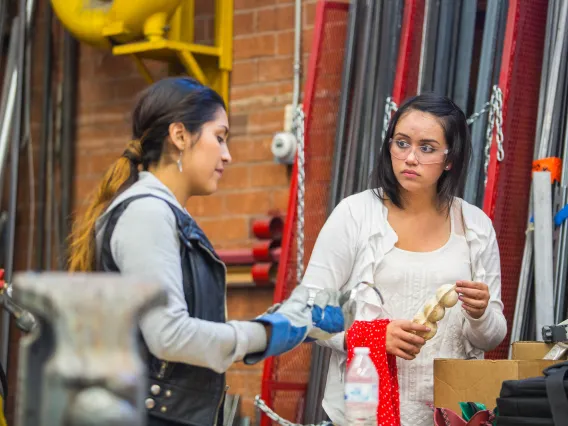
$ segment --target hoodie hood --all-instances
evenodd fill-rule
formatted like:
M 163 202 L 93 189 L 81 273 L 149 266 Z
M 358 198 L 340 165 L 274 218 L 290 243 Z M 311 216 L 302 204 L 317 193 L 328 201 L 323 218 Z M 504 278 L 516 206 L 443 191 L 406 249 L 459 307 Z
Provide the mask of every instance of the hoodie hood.
M 172 192 L 157 178 L 152 173 L 144 171 L 139 173 L 139 179 L 134 184 L 113 200 L 113 201 L 101 216 L 96 220 L 95 229 L 97 252 L 97 258 L 102 241 L 107 223 L 111 213 L 115 208 L 125 200 L 133 196 L 149 194 L 163 199 L 174 205 L 183 211 L 186 211 L 184 207 L 180 205 Z

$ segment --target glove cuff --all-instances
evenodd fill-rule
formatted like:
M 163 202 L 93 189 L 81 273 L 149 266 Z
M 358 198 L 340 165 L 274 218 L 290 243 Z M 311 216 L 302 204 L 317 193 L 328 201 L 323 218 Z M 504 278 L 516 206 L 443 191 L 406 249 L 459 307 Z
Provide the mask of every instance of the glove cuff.
M 303 341 L 307 333 L 307 327 L 296 327 L 292 325 L 288 318 L 283 315 L 278 313 L 274 313 L 261 316 L 252 321 L 271 326 L 270 338 L 267 343 L 267 346 L 264 352 L 248 354 L 244 357 L 244 363 L 249 365 L 256 363 L 269 357 L 279 355 L 293 349 Z

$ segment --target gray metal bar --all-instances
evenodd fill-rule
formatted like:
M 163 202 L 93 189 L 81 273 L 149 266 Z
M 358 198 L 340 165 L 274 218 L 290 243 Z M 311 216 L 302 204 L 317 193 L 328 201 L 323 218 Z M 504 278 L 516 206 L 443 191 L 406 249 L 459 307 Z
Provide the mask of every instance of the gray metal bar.
M 426 26 L 423 32 L 419 81 L 418 91 L 419 93 L 432 91 L 433 87 L 434 71 L 435 63 L 436 45 L 438 32 L 440 8 L 441 0 L 429 0 L 428 5 L 427 3 L 428 8 L 425 12 L 425 22 Z
M 434 72 L 433 91 L 438 94 L 443 95 L 447 95 L 448 87 L 449 75 L 450 55 L 452 39 L 453 20 L 455 4 L 454 0 L 442 0 L 440 7 L 440 16 L 438 26 L 438 32 L 436 44 L 436 48 Z
M 516 300 L 514 320 L 511 329 L 511 343 L 521 340 L 526 317 L 528 313 L 527 306 L 528 306 L 529 292 L 527 289 L 528 285 L 531 281 L 530 279 L 533 249 L 533 232 L 527 232 L 526 237 L 520 274 Z M 509 358 L 511 358 L 512 346 L 509 346 Z M 532 205 L 532 190 L 531 192 L 531 207 Z
M 453 5 L 452 18 L 452 22 L 451 26 L 452 30 L 452 34 L 450 43 L 449 58 L 449 63 L 447 72 L 448 80 L 446 86 L 446 95 L 452 99 L 454 99 L 454 84 L 456 73 L 458 73 L 457 64 L 457 60 L 459 44 L 459 39 L 461 31 L 460 20 L 463 0 L 454 0 Z
M 349 132 L 345 160 L 344 158 L 345 170 L 344 178 L 341 184 L 341 193 L 346 194 L 352 194 L 357 188 L 356 173 L 359 160 L 357 157 L 358 151 L 358 144 L 360 139 L 361 131 L 362 100 L 364 99 L 366 78 L 365 77 L 368 47 L 371 29 L 372 16 L 369 12 L 371 0 L 359 0 L 360 4 L 359 8 L 362 23 L 360 31 L 361 37 L 358 36 L 358 41 L 357 58 L 356 62 L 357 68 L 351 105 L 349 124 Z
M 328 212 L 332 211 L 338 201 L 340 184 L 342 180 L 344 167 L 343 158 L 345 155 L 348 112 L 351 96 L 352 83 L 354 70 L 354 55 L 356 47 L 356 32 L 358 1 L 352 1 L 349 9 L 347 33 L 343 68 L 342 72 L 341 89 L 334 147 L 333 165 L 328 208 Z
M 371 144 L 369 154 L 370 169 L 372 170 L 375 165 L 376 157 L 377 153 L 380 149 L 382 142 L 381 135 L 385 110 L 386 97 L 391 96 L 395 79 L 400 35 L 400 31 L 402 26 L 403 4 L 403 0 L 393 0 L 386 2 L 387 7 L 383 14 L 383 21 L 382 26 L 385 30 L 381 37 L 381 51 L 379 65 L 379 76 L 378 83 L 375 87 L 373 114 L 374 117 L 372 122 L 371 135 L 373 141 Z
M 460 27 L 459 39 L 457 51 L 457 62 L 456 66 L 454 87 L 452 96 L 455 103 L 469 116 L 468 106 L 472 57 L 474 42 L 477 5 L 477 0 L 464 0 L 462 4 L 459 27 Z
M 503 4 L 503 0 L 496 0 L 487 2 L 486 20 L 483 35 L 481 54 L 474 107 L 474 111 L 480 111 L 489 100 L 491 89 L 493 66 L 497 41 L 499 14 Z M 483 156 L 487 123 L 487 116 L 485 115 L 474 122 L 472 126 L 472 154 L 470 171 L 466 183 L 464 197 L 467 202 L 474 204 L 478 204 L 477 195 L 483 161 Z
M 554 45 L 552 60 L 549 79 L 547 87 L 547 96 L 543 118 L 541 140 L 538 153 L 538 158 L 545 158 L 549 152 L 549 148 L 553 131 L 553 120 L 554 108 L 556 104 L 556 100 L 560 95 L 558 90 L 559 78 L 561 70 L 562 54 L 564 51 L 566 27 L 566 22 L 568 18 L 568 1 L 564 1 L 561 5 L 560 15 L 559 20 L 558 37 Z
M 16 60 L 17 79 L 13 118 L 12 139 L 10 155 L 10 178 L 6 248 L 5 273 L 5 278 L 6 282 L 11 282 L 14 268 L 15 242 L 18 186 L 19 160 L 21 134 L 23 87 L 23 76 L 25 53 L 26 19 L 27 0 L 19 0 L 19 18 L 17 22 L 17 34 L 18 46 Z M 2 333 L 2 362 L 7 373 L 9 369 L 8 359 L 9 345 L 9 318 L 5 314 L 2 323 L 3 328 Z
M 565 319 L 566 307 L 566 282 L 568 275 L 568 260 L 566 257 L 568 253 L 568 229 L 565 221 L 558 228 L 557 250 L 556 255 L 555 286 L 555 323 L 559 323 Z M 565 69 L 563 80 L 564 81 L 563 113 L 566 118 L 563 122 L 563 131 L 559 133 L 563 138 L 563 148 L 560 155 L 563 160 L 562 165 L 562 171 L 559 192 L 559 210 L 568 204 L 568 85 L 567 70 Z
M 369 156 L 370 146 L 373 141 L 372 128 L 372 124 L 374 117 L 373 109 L 376 99 L 374 99 L 375 87 L 379 85 L 379 57 L 383 52 L 381 48 L 382 42 L 382 12 L 381 2 L 371 2 L 367 13 L 371 16 L 372 22 L 370 25 L 370 39 L 369 48 L 367 53 L 368 61 L 365 63 L 366 67 L 366 88 L 363 100 L 362 123 L 362 131 L 361 138 L 359 142 L 359 166 L 356 171 L 357 177 L 356 192 L 359 192 L 367 188 L 370 165 Z
M 424 76 L 424 70 L 426 61 L 427 39 L 428 34 L 430 26 L 430 11 L 432 0 L 425 0 L 424 13 L 422 34 L 421 45 L 421 53 L 420 57 L 418 77 L 417 88 L 417 94 L 419 95 L 422 91 Z
M 536 322 L 536 331 L 538 336 L 543 326 L 554 324 L 554 311 L 553 280 L 554 274 L 552 256 L 552 243 L 551 239 L 552 231 L 552 194 L 550 182 L 550 172 L 533 172 L 534 220 L 534 256 L 535 278 Z
M 536 130 L 536 139 L 540 141 L 542 126 L 542 121 L 544 110 L 544 106 L 546 99 L 546 90 L 548 79 L 550 60 L 550 55 L 551 57 L 556 31 L 556 27 L 552 25 L 554 17 L 555 4 L 556 0 L 549 0 L 547 15 L 547 22 L 545 36 L 545 42 L 543 56 L 541 76 L 539 98 L 537 113 Z M 535 151 L 535 158 L 537 153 Z

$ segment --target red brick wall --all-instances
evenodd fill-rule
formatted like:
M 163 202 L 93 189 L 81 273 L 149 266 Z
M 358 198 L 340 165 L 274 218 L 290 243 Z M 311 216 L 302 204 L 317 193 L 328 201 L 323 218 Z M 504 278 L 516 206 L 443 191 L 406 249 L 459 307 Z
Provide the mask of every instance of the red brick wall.
M 225 172 L 219 192 L 209 197 L 191 199 L 188 206 L 217 248 L 242 248 L 251 246 L 253 239 L 250 228 L 252 219 L 264 216 L 271 210 L 285 211 L 288 197 L 289 170 L 286 166 L 275 164 L 270 149 L 272 135 L 283 128 L 284 106 L 292 101 L 294 18 L 294 0 L 234 0 L 234 68 L 231 76 L 230 109 L 231 138 L 229 144 L 234 164 Z M 109 51 L 97 50 L 82 43 L 80 50 L 76 151 L 74 191 L 74 207 L 79 214 L 84 209 L 88 196 L 107 167 L 121 154 L 130 138 L 129 117 L 134 95 L 147 85 L 129 58 L 113 56 Z M 34 28 L 35 40 L 33 78 L 33 107 L 32 124 L 36 174 L 39 152 L 39 132 L 42 96 L 41 89 L 42 62 L 44 49 L 41 10 L 47 4 L 45 0 L 40 2 L 39 18 Z M 244 414 L 254 416 L 253 399 L 260 390 L 262 364 L 248 368 L 239 363 L 232 368 L 228 376 L 230 392 L 242 394 Z M 272 303 L 272 290 L 232 290 L 228 294 L 229 315 L 231 319 L 248 319 L 264 311 Z M 29 215 L 27 159 L 22 155 L 18 218 L 16 270 L 26 269 L 27 248 L 25 244 L 30 227 Z M 196 42 L 212 43 L 214 9 L 210 0 L 196 0 Z M 310 47 L 316 0 L 303 0 L 303 50 L 304 70 Z M 162 64 L 150 64 L 154 77 L 166 76 L 166 69 Z M 10 378 L 13 385 L 16 352 L 12 349 Z M 57 67 L 61 67 L 60 48 L 55 47 Z M 63 40 L 58 30 L 57 41 Z M 13 406 L 13 397 L 8 404 Z

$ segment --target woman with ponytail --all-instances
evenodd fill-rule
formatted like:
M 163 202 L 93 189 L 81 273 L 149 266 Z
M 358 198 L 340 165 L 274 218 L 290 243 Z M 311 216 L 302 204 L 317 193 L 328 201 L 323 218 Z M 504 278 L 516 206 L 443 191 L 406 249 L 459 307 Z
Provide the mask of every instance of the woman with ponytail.
M 250 364 L 293 349 L 309 337 L 326 338 L 343 330 L 343 317 L 337 305 L 338 294 L 300 285 L 277 310 L 260 316 L 251 321 L 226 321 L 225 279 L 226 269 L 202 230 L 184 208 L 192 196 L 202 196 L 214 193 L 225 168 L 232 161 L 227 145 L 229 125 L 224 101 L 216 92 L 192 79 L 180 77 L 161 80 L 148 87 L 140 96 L 132 116 L 132 140 L 123 153 L 103 177 L 83 218 L 76 223 L 71 238 L 70 272 L 106 271 L 139 276 L 162 284 L 168 293 L 168 305 L 151 310 L 139 322 L 149 373 L 146 404 L 149 425 L 221 425 L 225 390 L 225 372 L 234 362 L 243 361 Z

